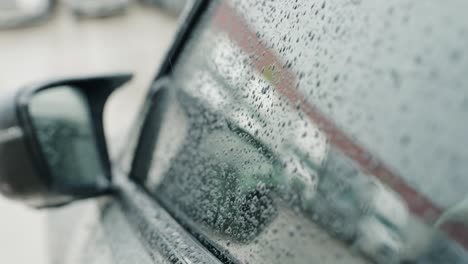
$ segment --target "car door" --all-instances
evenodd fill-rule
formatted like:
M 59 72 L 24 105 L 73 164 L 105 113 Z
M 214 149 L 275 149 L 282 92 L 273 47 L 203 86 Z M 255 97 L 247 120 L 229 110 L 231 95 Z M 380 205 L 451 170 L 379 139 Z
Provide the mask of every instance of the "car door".
M 198 1 L 199 11 L 194 10 L 156 80 L 144 111 L 145 116 L 129 176 L 219 259 L 231 263 L 462 263 L 467 261 L 467 229 L 465 225 L 466 169 L 468 154 L 462 143 L 467 142 L 468 128 L 465 116 L 468 111 L 467 71 L 468 23 L 462 12 L 468 6 L 461 1 L 415 3 L 405 0 L 383 1 L 288 1 L 257 2 L 240 0 Z

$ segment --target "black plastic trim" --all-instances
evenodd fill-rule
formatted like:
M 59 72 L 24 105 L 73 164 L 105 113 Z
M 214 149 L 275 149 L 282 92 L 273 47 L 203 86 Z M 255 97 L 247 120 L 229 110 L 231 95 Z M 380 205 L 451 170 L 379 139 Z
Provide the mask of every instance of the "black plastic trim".
M 148 165 L 143 164 L 144 162 L 137 160 L 141 157 L 147 156 L 149 150 L 147 141 L 148 137 L 154 137 L 149 133 L 154 126 L 153 121 L 155 119 L 150 117 L 151 110 L 163 107 L 158 105 L 164 104 L 165 92 L 161 92 L 162 89 L 166 89 L 169 84 L 174 65 L 176 64 L 186 44 L 190 38 L 194 28 L 197 26 L 200 19 L 203 16 L 211 0 L 197 0 L 192 3 L 181 24 L 171 47 L 166 55 L 158 73 L 154 79 L 153 84 L 148 94 L 140 115 L 143 120 L 142 125 L 139 129 L 140 131 L 133 157 L 129 177 L 141 183 L 144 182 L 148 169 Z M 163 88 L 161 82 L 165 83 Z M 150 143 L 155 145 L 155 142 Z

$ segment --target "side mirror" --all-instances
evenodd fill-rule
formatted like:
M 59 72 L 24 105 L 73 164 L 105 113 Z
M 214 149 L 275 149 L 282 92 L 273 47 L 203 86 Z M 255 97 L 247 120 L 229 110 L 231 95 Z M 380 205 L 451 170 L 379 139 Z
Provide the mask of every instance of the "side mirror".
M 12 95 L 0 98 L 0 192 L 10 198 L 22 201 L 27 204 L 34 207 L 46 207 L 62 205 L 75 200 L 99 195 L 108 192 L 111 186 L 111 169 L 105 141 L 103 125 L 103 111 L 105 103 L 111 92 L 131 79 L 132 74 L 117 75 L 58 81 L 27 87 Z

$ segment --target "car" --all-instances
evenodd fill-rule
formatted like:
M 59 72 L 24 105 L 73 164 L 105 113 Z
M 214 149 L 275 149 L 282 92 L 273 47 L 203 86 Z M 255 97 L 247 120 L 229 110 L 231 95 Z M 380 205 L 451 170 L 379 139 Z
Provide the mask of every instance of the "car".
M 129 4 L 129 0 L 68 0 L 66 2 L 74 14 L 78 17 L 107 17 L 121 14 L 125 13 L 128 8 Z
M 163 9 L 167 11 L 171 14 L 176 15 L 181 13 L 186 5 L 188 1 L 186 0 L 140 0 L 143 4 L 150 5 L 152 5 Z
M 32 0 L 28 1 L 10 0 L 4 0 L 0 2 L 0 29 L 13 29 L 26 26 L 37 24 L 47 19 L 50 15 L 54 7 L 55 0 Z
M 468 20 L 464 14 L 468 3 L 456 0 L 419 3 L 407 0 L 379 1 L 292 1 L 195 0 L 184 14 L 176 37 L 153 82 L 128 139 L 124 142 L 105 141 L 102 113 L 107 100 L 113 91 L 131 79 L 128 73 L 67 79 L 28 86 L 11 95 L 5 95 L 0 104 L 0 189 L 4 195 L 36 208 L 56 208 L 50 222 L 52 251 L 56 263 L 468 263 L 468 230 L 466 218 L 467 163 L 468 107 Z M 110 157 L 107 145 L 122 144 L 122 154 Z

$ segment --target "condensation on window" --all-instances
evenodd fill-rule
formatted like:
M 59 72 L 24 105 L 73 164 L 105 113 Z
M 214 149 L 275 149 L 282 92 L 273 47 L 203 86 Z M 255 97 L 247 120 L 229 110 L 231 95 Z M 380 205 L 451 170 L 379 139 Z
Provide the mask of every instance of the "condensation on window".
M 468 21 L 464 15 L 468 2 L 454 0 L 417 2 L 406 0 L 256 1 L 235 0 L 213 3 L 175 66 L 150 170 L 146 184 L 174 215 L 226 256 L 242 263 L 468 263 L 468 195 L 468 139 L 468 56 Z

